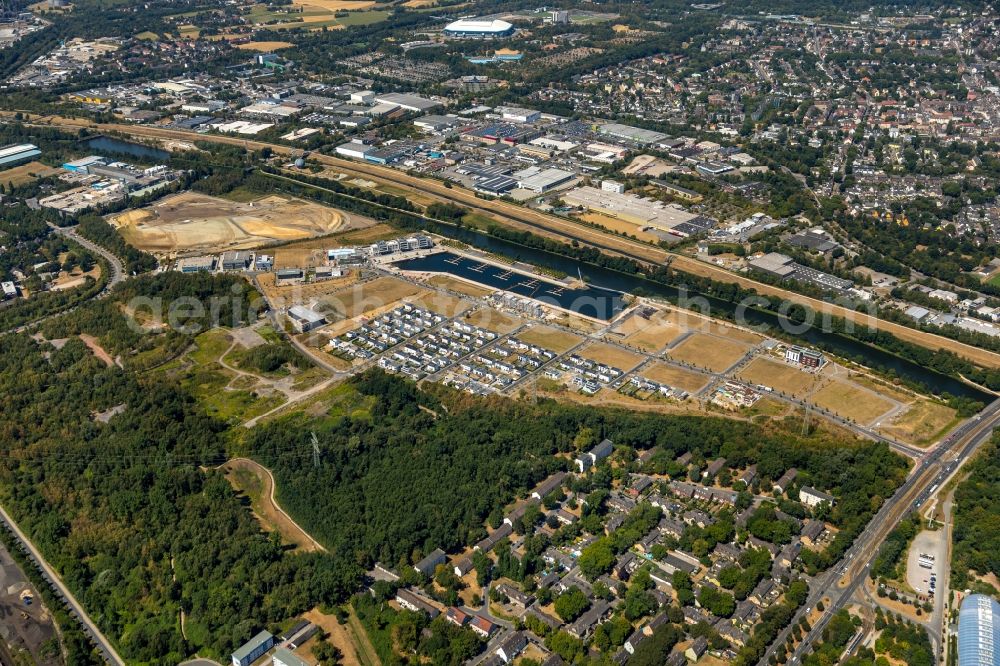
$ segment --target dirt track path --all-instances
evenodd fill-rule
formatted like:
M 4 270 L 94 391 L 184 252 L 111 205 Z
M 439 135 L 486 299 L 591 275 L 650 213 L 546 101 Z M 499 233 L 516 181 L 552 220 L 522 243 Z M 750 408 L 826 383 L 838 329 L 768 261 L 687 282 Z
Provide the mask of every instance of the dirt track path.
M 270 470 L 253 460 L 246 458 L 234 458 L 218 468 L 225 472 L 241 470 L 253 473 L 262 484 L 258 509 L 266 515 L 262 517 L 266 523 L 274 526 L 285 539 L 299 548 L 308 552 L 326 552 L 325 548 L 292 519 L 279 505 L 275 497 L 275 480 Z

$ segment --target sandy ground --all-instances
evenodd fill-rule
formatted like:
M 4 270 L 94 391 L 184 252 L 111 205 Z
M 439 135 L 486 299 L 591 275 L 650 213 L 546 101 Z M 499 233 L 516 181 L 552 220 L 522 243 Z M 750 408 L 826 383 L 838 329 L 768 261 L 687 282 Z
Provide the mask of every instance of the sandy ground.
M 483 297 L 493 293 L 492 289 L 476 285 L 470 282 L 463 280 L 444 274 L 436 274 L 426 280 L 427 284 L 435 287 L 452 291 L 473 297 Z
M 466 321 L 471 324 L 493 331 L 500 334 L 506 334 L 511 332 L 524 323 L 521 320 L 498 311 L 491 308 L 479 308 L 478 310 L 467 317 Z
M 428 293 L 426 290 L 407 282 L 392 277 L 382 277 L 367 283 L 352 286 L 319 299 L 324 303 L 334 309 L 343 318 L 348 319 L 382 310 L 390 309 L 403 299 L 411 299 Z
M 643 231 L 641 226 L 629 222 L 598 213 L 587 213 L 577 216 L 582 220 L 589 223 L 598 225 L 606 229 L 632 236 L 640 240 L 652 243 L 657 243 L 660 239 L 654 234 Z
M 848 418 L 862 424 L 867 424 L 889 411 L 894 406 L 891 402 L 879 397 L 870 391 L 845 382 L 834 381 L 815 392 L 811 398 L 812 402 L 840 416 Z
M 680 335 L 684 329 L 676 320 L 676 313 L 672 311 L 665 312 L 659 311 L 648 319 L 635 315 L 630 317 L 614 328 L 614 332 L 622 334 L 624 343 L 647 352 L 653 352 L 661 350 Z
M 437 313 L 449 318 L 465 312 L 471 308 L 472 304 L 465 300 L 441 292 L 433 291 L 416 297 L 413 301 L 413 304 Z
M 956 417 L 956 410 L 944 405 L 927 400 L 920 400 L 909 407 L 898 415 L 892 418 L 890 422 L 882 425 L 881 430 L 894 437 L 918 445 L 930 444 Z
M 80 334 L 79 337 L 87 346 L 97 358 L 104 362 L 109 367 L 115 365 L 115 361 L 110 355 L 99 343 L 95 337 L 85 334 Z
M 270 242 L 302 239 L 332 233 L 348 227 L 351 223 L 350 216 L 338 210 L 299 200 L 270 196 L 251 203 L 239 203 L 193 192 L 184 192 L 163 199 L 146 208 L 128 211 L 112 216 L 108 221 L 119 230 L 125 239 L 140 249 L 156 253 L 168 253 L 197 251 L 215 252 L 227 249 L 250 249 Z

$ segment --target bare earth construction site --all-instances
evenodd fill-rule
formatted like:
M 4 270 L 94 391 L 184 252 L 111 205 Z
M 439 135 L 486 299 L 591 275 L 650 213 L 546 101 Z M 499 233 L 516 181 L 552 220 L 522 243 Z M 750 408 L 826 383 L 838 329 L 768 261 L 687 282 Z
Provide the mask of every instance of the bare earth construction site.
M 142 250 L 160 255 L 173 255 L 191 252 L 215 252 L 234 249 L 250 249 L 276 242 L 304 239 L 365 226 L 371 222 L 362 219 L 356 220 L 342 211 L 295 199 L 278 196 L 268 196 L 254 201 L 243 203 L 192 192 L 184 192 L 163 199 L 147 207 L 114 215 L 108 220 L 129 243 Z

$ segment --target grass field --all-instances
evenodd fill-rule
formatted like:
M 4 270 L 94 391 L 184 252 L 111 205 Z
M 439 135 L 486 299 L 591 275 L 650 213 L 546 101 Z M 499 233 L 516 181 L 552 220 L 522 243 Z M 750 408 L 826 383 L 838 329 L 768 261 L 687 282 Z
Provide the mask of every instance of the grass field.
M 373 225 L 336 234 L 333 240 L 342 246 L 349 246 L 367 244 L 373 243 L 379 240 L 387 240 L 400 236 L 400 231 L 396 228 L 384 223 L 377 223 Z
M 171 364 L 160 371 L 171 376 L 179 382 L 183 389 L 195 398 L 207 414 L 229 422 L 241 422 L 267 412 L 281 405 L 285 400 L 284 395 L 274 391 L 261 392 L 250 390 L 243 381 L 237 382 L 234 374 L 222 366 L 218 361 L 232 345 L 228 330 L 215 328 L 196 336 L 194 349 L 190 351 L 176 363 Z
M 692 334 L 677 346 L 667 352 L 670 357 L 700 367 L 707 368 L 715 372 L 720 372 L 729 368 L 749 350 L 750 346 L 744 343 L 696 332 Z
M 640 355 L 627 351 L 616 346 L 603 343 L 594 343 L 584 348 L 578 352 L 580 356 L 624 371 L 628 371 L 640 363 L 644 359 Z
M 581 337 L 568 332 L 542 325 L 532 326 L 518 334 L 517 338 L 526 343 L 543 347 L 559 354 L 563 353 L 582 341 Z
M 0 172 L 0 185 L 9 185 L 20 186 L 33 182 L 38 179 L 58 174 L 60 170 L 43 164 L 37 161 L 33 161 L 25 164 L 1 171 Z
M 739 378 L 756 384 L 764 385 L 793 396 L 803 396 L 818 383 L 819 378 L 815 375 L 779 361 L 758 357 L 751 361 L 739 374 Z
M 810 399 L 814 403 L 842 417 L 849 418 L 860 424 L 868 424 L 891 409 L 894 405 L 889 401 L 879 397 L 864 388 L 838 381 L 834 381 L 814 393 Z
M 581 220 L 589 223 L 598 225 L 613 232 L 623 233 L 629 236 L 633 236 L 639 240 L 654 243 L 659 242 L 660 238 L 654 234 L 648 232 L 642 231 L 641 227 L 635 224 L 598 213 L 588 213 L 578 216 Z
M 704 387 L 708 382 L 708 378 L 703 375 L 678 368 L 662 363 L 656 363 L 643 369 L 640 374 L 651 380 L 663 383 L 673 387 L 679 388 L 690 393 L 694 393 Z
M 881 431 L 891 436 L 918 446 L 925 446 L 931 444 L 938 439 L 958 421 L 957 412 L 946 405 L 928 400 L 920 400 L 912 405 L 888 424 L 883 424 Z
M 631 316 L 615 328 L 615 331 L 623 335 L 625 344 L 632 346 L 647 352 L 654 352 L 662 349 L 678 336 L 683 330 L 677 322 L 673 311 L 664 312 L 660 311 L 648 319 L 638 316 Z

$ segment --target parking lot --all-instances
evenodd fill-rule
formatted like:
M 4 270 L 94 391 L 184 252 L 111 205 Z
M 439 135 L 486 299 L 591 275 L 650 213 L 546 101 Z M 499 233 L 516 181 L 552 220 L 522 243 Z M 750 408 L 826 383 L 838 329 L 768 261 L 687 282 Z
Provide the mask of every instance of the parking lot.
M 931 574 L 938 574 L 941 570 L 940 564 L 947 558 L 947 547 L 944 530 L 940 529 L 935 531 L 925 530 L 919 533 L 914 539 L 907 556 L 906 583 L 920 595 L 927 595 L 929 591 Z M 924 568 L 919 565 L 920 554 L 925 554 L 933 557 L 934 561 L 931 569 Z M 938 576 L 938 585 L 942 584 L 941 576 Z

